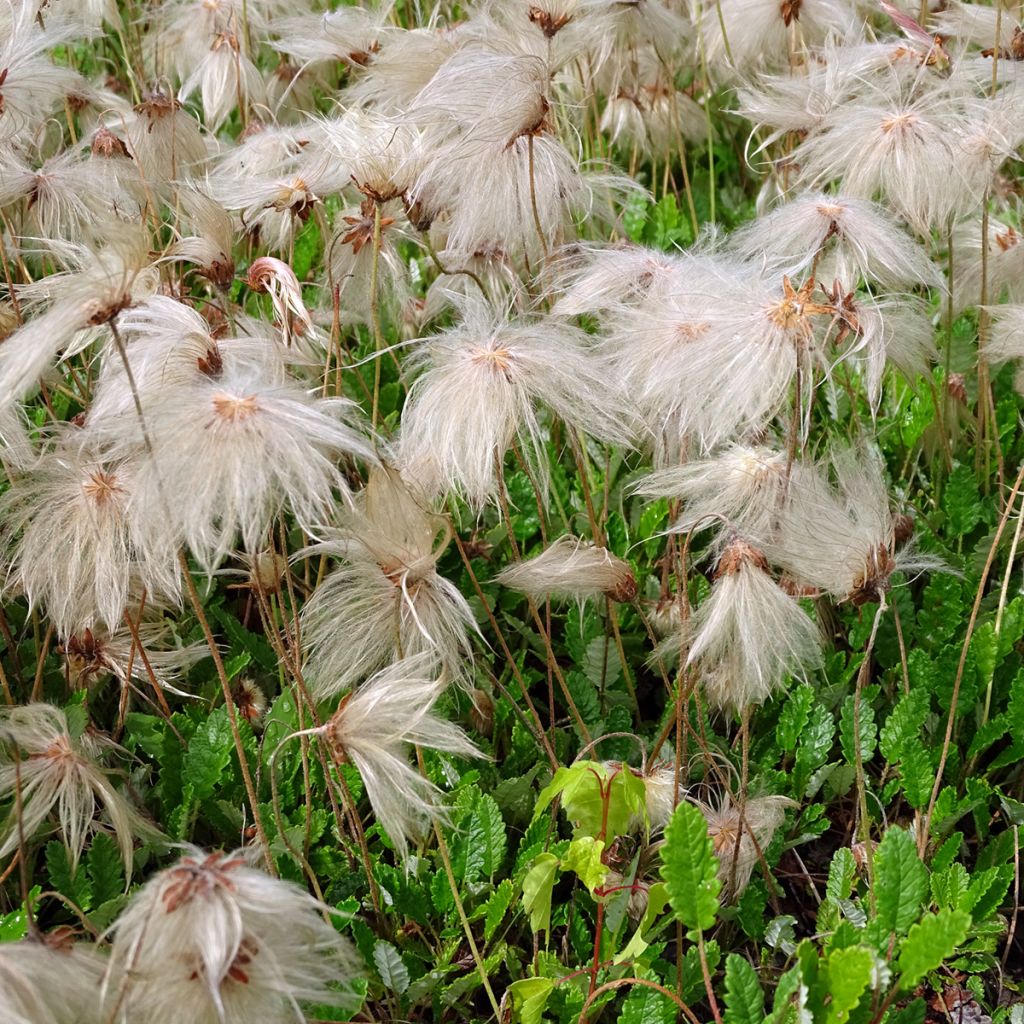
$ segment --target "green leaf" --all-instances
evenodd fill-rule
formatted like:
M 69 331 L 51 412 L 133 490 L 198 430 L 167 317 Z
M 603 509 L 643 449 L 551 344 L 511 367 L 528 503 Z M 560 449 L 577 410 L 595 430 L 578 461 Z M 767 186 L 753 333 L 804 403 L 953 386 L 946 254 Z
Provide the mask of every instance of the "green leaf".
M 125 886 L 124 872 L 120 852 L 114 840 L 107 833 L 99 832 L 94 837 L 87 858 L 87 873 L 90 880 L 94 905 L 98 906 L 116 898 L 123 893 Z
M 783 751 L 790 752 L 795 750 L 801 734 L 808 724 L 810 713 L 814 700 L 814 690 L 805 684 L 797 687 L 791 692 L 780 714 L 776 729 L 776 740 Z
M 687 928 L 705 930 L 713 927 L 719 908 L 718 895 L 721 887 L 718 877 L 719 864 L 704 816 L 694 804 L 683 802 L 677 807 L 665 831 L 665 844 L 662 850 L 661 875 L 666 884 L 670 903 L 676 916 Z
M 724 1018 L 725 1024 L 761 1024 L 764 1014 L 764 993 L 756 972 L 746 958 L 733 953 L 729 955 L 726 961 L 725 978 L 725 1005 Z
M 837 848 L 831 863 L 826 888 L 826 895 L 829 901 L 838 906 L 850 898 L 856 873 L 856 865 L 852 851 L 846 846 Z
M 955 950 L 965 940 L 971 921 L 970 915 L 965 911 L 945 909 L 939 912 L 926 914 L 919 923 L 912 926 L 902 945 L 897 965 L 900 973 L 899 984 L 904 991 L 911 991 L 929 971 L 936 970 Z
M 542 853 L 537 856 L 522 883 L 524 909 L 528 914 L 532 931 L 536 934 L 541 931 L 550 932 L 551 903 L 554 881 L 559 865 L 559 859 L 551 853 Z
M 850 694 L 843 702 L 840 718 L 840 738 L 841 748 L 848 763 L 852 765 L 856 764 L 858 745 L 862 764 L 870 761 L 874 753 L 877 733 L 873 709 L 862 696 L 858 707 L 856 703 L 857 699 L 855 694 Z M 859 744 L 855 744 L 854 739 L 855 718 L 859 733 Z
M 231 727 L 226 708 L 222 706 L 213 711 L 192 737 L 184 757 L 183 778 L 193 789 L 196 799 L 201 800 L 208 798 L 222 781 L 222 776 L 230 763 L 234 746 Z
M 634 985 L 624 1003 L 622 1010 L 617 1019 L 617 1024 L 676 1024 L 678 1009 L 674 1002 L 661 993 L 645 985 Z
M 67 848 L 62 842 L 54 840 L 47 843 L 45 854 L 48 874 L 51 888 L 69 898 L 83 910 L 88 911 L 93 906 L 91 884 L 86 871 L 79 866 L 77 871 L 72 868 Z
M 602 861 L 602 856 L 605 846 L 604 842 L 588 836 L 582 836 L 573 840 L 562 860 L 562 870 L 572 870 L 586 886 L 591 895 L 595 896 L 595 890 L 605 882 L 609 869 Z
M 971 466 L 964 464 L 957 464 L 948 476 L 943 497 L 943 506 L 947 519 L 947 525 L 951 536 L 955 538 L 969 533 L 982 519 L 982 504 L 974 471 Z
M 502 880 L 490 897 L 484 907 L 484 935 L 485 941 L 489 942 L 493 936 L 499 925 L 506 915 L 515 895 L 514 888 L 511 880 L 507 878 Z
M 545 1007 L 555 985 L 553 979 L 543 978 L 529 978 L 516 981 L 509 985 L 507 991 L 514 1018 L 522 1024 L 540 1024 Z
M 828 1005 L 827 1021 L 831 1024 L 845 1024 L 871 982 L 874 962 L 874 958 L 870 950 L 862 946 L 853 946 L 843 949 L 833 949 L 828 958 L 828 972 L 831 1000 Z
M 909 747 L 919 744 L 921 730 L 928 712 L 930 699 L 929 694 L 921 690 L 913 690 L 900 697 L 881 730 L 879 747 L 887 762 L 893 764 L 901 760 Z
M 917 918 L 928 889 L 928 873 L 918 856 L 915 843 L 909 832 L 892 826 L 886 833 L 874 854 L 875 892 L 878 922 L 886 933 L 904 934 Z
M 379 940 L 374 944 L 373 955 L 373 961 L 382 982 L 385 986 L 400 995 L 408 988 L 410 980 L 409 972 L 398 951 L 392 944 L 384 940 Z

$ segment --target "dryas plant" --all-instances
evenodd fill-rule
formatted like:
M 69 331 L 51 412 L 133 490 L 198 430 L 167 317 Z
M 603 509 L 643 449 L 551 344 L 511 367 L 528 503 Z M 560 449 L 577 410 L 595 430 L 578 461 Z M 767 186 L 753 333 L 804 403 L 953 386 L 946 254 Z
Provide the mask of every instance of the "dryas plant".
M 1024 26 L 1020 3 L 802 0 L 512 0 L 362 7 L 262 1 L 8 0 L 0 13 L 0 1017 L 18 1024 L 108 1024 L 366 1021 L 921 1024 L 926 1015 L 1019 1023 L 1020 826 L 1024 823 L 1024 601 L 1018 581 L 1023 503 L 1021 169 Z

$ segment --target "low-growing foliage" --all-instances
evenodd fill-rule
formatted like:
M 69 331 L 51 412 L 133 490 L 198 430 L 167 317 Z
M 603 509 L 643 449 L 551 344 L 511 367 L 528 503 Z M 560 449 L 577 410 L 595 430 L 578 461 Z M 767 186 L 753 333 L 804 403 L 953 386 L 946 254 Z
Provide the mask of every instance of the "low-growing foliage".
M 0 7 L 0 1007 L 1 1024 L 211 1024 L 402 1021 L 514 1024 L 1024 1024 L 1020 833 L 1024 820 L 1024 672 L 1021 157 L 1024 133 L 1024 4 L 947 0 L 497 0 L 356 6 L 271 0 L 11 0 Z

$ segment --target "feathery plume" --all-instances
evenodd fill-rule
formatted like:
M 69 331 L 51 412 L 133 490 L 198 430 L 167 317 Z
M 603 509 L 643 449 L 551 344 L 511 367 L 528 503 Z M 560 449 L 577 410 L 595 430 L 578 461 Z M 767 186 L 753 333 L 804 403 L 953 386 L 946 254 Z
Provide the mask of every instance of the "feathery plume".
M 585 334 L 572 326 L 532 319 L 509 321 L 478 302 L 467 302 L 461 306 L 461 323 L 430 340 L 410 360 L 424 371 L 411 387 L 404 409 L 396 456 L 405 475 L 421 484 L 429 495 L 455 491 L 479 508 L 498 492 L 497 465 L 516 439 L 539 468 L 547 462 L 541 457 L 544 435 L 537 406 L 544 405 L 571 427 L 611 443 L 629 443 L 629 418 L 619 397 L 609 393 L 608 378 L 591 350 Z
M 135 895 L 113 926 L 113 945 L 104 988 L 114 1021 L 154 1020 L 169 1024 L 242 1024 L 257 1019 L 268 1024 L 290 1024 L 304 1019 L 301 1003 L 343 1005 L 350 997 L 344 986 L 354 975 L 354 956 L 346 942 L 322 915 L 330 910 L 294 883 L 274 878 L 251 866 L 251 850 L 208 854 L 188 846 L 185 857 L 153 877 Z
M 96 994 L 103 968 L 102 962 L 93 949 L 85 944 L 68 941 L 59 929 L 40 938 L 0 943 L 0 1018 L 7 1024 L 100 1024 L 99 1006 Z
M 302 553 L 340 556 L 346 564 L 335 569 L 314 592 L 303 609 L 303 638 L 309 655 L 306 677 L 318 701 L 351 688 L 355 683 L 401 657 L 422 656 L 424 671 L 444 670 L 451 679 L 468 683 L 461 662 L 470 656 L 469 632 L 477 628 L 470 608 L 456 586 L 437 573 L 436 566 L 451 537 L 451 526 L 446 517 L 433 513 L 393 469 L 382 467 L 372 470 L 367 485 L 334 537 Z
M 555 540 L 538 556 L 509 566 L 495 577 L 496 581 L 539 600 L 551 597 L 581 600 L 604 596 L 619 602 L 629 602 L 637 596 L 637 582 L 629 564 L 606 549 L 589 541 L 566 534 Z
M 689 648 L 686 664 L 698 666 L 710 700 L 718 707 L 729 707 L 741 711 L 764 702 L 791 676 L 803 678 L 822 661 L 817 627 L 795 600 L 771 579 L 765 554 L 738 537 L 725 546 L 716 570 L 716 578 L 709 597 L 701 604 L 688 623 L 685 638 Z
M 80 723 L 73 729 L 63 710 L 47 703 L 34 703 L 22 706 L 0 707 L 0 740 L 17 750 L 17 765 L 9 756 L 0 761 L 0 794 L 5 800 L 11 797 L 20 781 L 22 817 L 21 828 L 27 841 L 35 836 L 54 811 L 57 817 L 57 829 L 68 852 L 72 870 L 78 865 L 90 831 L 97 829 L 96 814 L 101 810 L 113 829 L 127 875 L 131 872 L 135 837 L 157 837 L 157 828 L 145 820 L 116 788 L 104 763 L 112 754 L 125 753 L 116 743 Z M 0 829 L 0 857 L 5 857 L 19 847 L 19 827 L 13 808 Z
M 408 751 L 411 744 L 469 758 L 483 756 L 461 729 L 432 711 L 443 688 L 434 680 L 423 676 L 433 660 L 427 654 L 394 663 L 344 698 L 329 722 L 320 730 L 336 761 L 350 761 L 357 767 L 373 811 L 402 859 L 407 855 L 409 840 L 422 836 L 430 821 L 444 814 L 438 806 L 439 790 L 408 763 Z

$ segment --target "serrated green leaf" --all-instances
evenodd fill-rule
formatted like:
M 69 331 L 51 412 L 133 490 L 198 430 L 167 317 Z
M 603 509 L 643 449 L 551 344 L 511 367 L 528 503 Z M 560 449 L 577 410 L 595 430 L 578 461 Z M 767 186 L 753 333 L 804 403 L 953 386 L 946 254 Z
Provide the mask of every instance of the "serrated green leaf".
M 182 778 L 191 787 L 197 800 L 207 799 L 223 781 L 224 773 L 230 763 L 234 745 L 231 727 L 226 708 L 222 706 L 212 711 L 190 741 L 184 756 Z
M 125 886 L 124 872 L 120 851 L 116 843 L 107 833 L 99 832 L 94 835 L 87 857 L 86 867 L 91 886 L 93 903 L 98 906 L 114 899 L 123 893 Z
M 72 864 L 67 849 L 63 843 L 55 840 L 47 843 L 45 853 L 48 874 L 50 881 L 50 887 L 66 896 L 82 909 L 88 911 L 93 906 L 91 883 L 86 872 L 79 865 L 77 871 Z
M 905 934 L 918 915 L 928 890 L 928 872 L 918 856 L 915 842 L 909 832 L 892 826 L 886 833 L 874 854 L 875 894 L 877 918 L 882 929 L 888 933 Z
M 696 806 L 685 802 L 678 805 L 665 831 L 665 844 L 662 850 L 661 878 L 666 882 L 670 903 L 677 918 L 689 929 L 707 930 L 713 926 L 719 909 L 718 896 L 721 886 L 718 876 L 719 864 L 704 816 Z
M 828 900 L 838 907 L 850 898 L 856 873 L 856 865 L 852 851 L 847 847 L 839 847 L 833 856 L 826 885 L 826 895 Z
M 373 951 L 373 961 L 382 982 L 385 986 L 400 995 L 408 988 L 410 979 L 409 972 L 398 951 L 392 944 L 379 938 L 375 943 Z
M 859 745 L 861 763 L 867 764 L 874 755 L 877 732 L 873 707 L 861 696 L 858 709 L 856 702 L 856 694 L 850 694 L 843 702 L 840 718 L 840 740 L 841 748 L 848 764 L 855 765 Z M 854 737 L 855 719 L 859 730 L 859 744 L 855 744 Z
M 832 950 L 828 958 L 828 972 L 831 1000 L 828 1005 L 827 1021 L 831 1024 L 845 1024 L 870 984 L 873 971 L 874 959 L 870 950 L 862 946 L 852 946 L 847 948 Z
M 677 1020 L 678 1008 L 674 1002 L 661 993 L 645 985 L 634 985 L 624 1003 L 622 1010 L 617 1019 L 617 1024 L 673 1024 Z
M 509 985 L 507 992 L 514 1019 L 521 1024 L 540 1024 L 548 1000 L 554 988 L 554 981 L 547 978 L 529 978 L 518 980 Z
M 725 974 L 725 1003 L 724 1018 L 725 1024 L 761 1024 L 764 1014 L 764 993 L 756 972 L 745 958 L 734 953 L 727 956 Z
M 803 684 L 791 691 L 780 713 L 776 729 L 776 740 L 782 750 L 788 752 L 794 751 L 802 733 L 808 723 L 814 699 L 814 691 L 810 686 Z
M 515 896 L 515 891 L 511 880 L 507 878 L 501 881 L 484 906 L 484 935 L 485 941 L 489 942 L 500 924 L 504 919 Z
M 956 949 L 965 939 L 972 919 L 966 911 L 948 910 L 928 914 L 911 927 L 901 947 L 897 965 L 900 973 L 899 984 L 903 990 L 910 991 L 922 980 L 929 971 L 936 970 Z
M 561 863 L 562 870 L 572 870 L 586 886 L 591 895 L 595 895 L 595 890 L 605 882 L 609 869 L 601 859 L 606 843 L 589 836 L 580 836 L 572 841 Z

